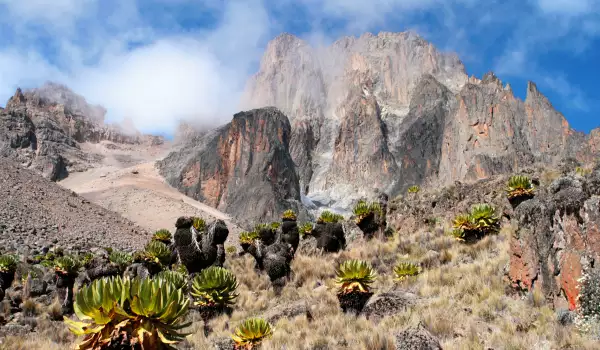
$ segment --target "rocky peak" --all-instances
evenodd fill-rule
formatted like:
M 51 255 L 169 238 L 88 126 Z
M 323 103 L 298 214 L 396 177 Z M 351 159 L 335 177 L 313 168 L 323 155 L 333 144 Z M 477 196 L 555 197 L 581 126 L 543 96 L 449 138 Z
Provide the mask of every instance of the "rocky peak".
M 88 104 L 85 99 L 63 85 L 48 82 L 43 87 L 22 91 L 19 87 L 7 103 L 5 109 L 0 110 L 0 153 L 15 159 L 25 166 L 36 170 L 52 180 L 59 180 L 67 176 L 69 172 L 87 170 L 102 156 L 86 154 L 81 150 L 80 143 L 89 142 L 95 143 L 106 140 L 117 143 L 153 145 L 163 144 L 164 138 L 157 136 L 143 135 L 131 125 L 104 124 L 105 108 Z
M 293 207 L 297 212 L 300 208 L 300 196 L 298 176 L 289 152 L 291 126 L 286 116 L 274 107 L 270 107 L 236 113 L 231 122 L 187 144 L 178 151 L 173 152 L 158 164 L 161 173 L 170 184 L 189 196 L 201 201 L 233 216 L 244 222 L 255 220 L 274 220 L 285 210 Z

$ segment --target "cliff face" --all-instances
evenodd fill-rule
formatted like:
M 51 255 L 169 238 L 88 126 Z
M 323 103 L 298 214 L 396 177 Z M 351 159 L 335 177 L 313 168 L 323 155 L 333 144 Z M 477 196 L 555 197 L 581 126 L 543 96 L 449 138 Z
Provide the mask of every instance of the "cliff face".
M 526 101 L 515 98 L 510 87 L 504 85 L 493 73 L 489 73 L 480 80 L 466 75 L 464 66 L 456 56 L 439 52 L 433 45 L 412 33 L 381 33 L 343 38 L 325 48 L 313 48 L 303 41 L 289 34 L 281 34 L 268 45 L 259 70 L 249 81 L 243 103 L 244 108 L 274 105 L 289 116 L 292 127 L 291 155 L 298 169 L 303 194 L 319 202 L 347 208 L 358 196 L 375 196 L 374 187 L 396 194 L 414 184 L 448 184 L 458 180 L 473 180 L 511 171 L 530 163 L 553 164 L 565 157 L 576 156 L 582 160 L 597 146 L 598 138 L 573 131 L 564 118 L 537 89 L 534 83 L 529 83 Z
M 79 144 L 86 142 L 96 143 L 105 140 L 116 143 L 156 145 L 165 142 L 161 137 L 144 135 L 133 129 L 115 125 L 104 124 L 104 116 L 106 112 L 102 107 L 89 105 L 84 98 L 61 85 L 49 83 L 40 88 L 23 92 L 20 88 L 8 101 L 5 108 L 0 110 L 0 154 L 15 159 L 23 165 L 36 170 L 52 180 L 59 180 L 67 176 L 70 171 L 82 171 L 92 166 L 99 156 L 87 154 L 81 151 Z
M 299 210 L 300 194 L 298 177 L 289 150 L 291 128 L 287 117 L 275 108 L 263 108 L 235 114 L 231 122 L 184 145 L 181 150 L 172 153 L 158 163 L 161 174 L 165 177 L 168 183 L 187 195 L 234 216 L 241 222 L 263 221 L 276 219 L 287 209 Z

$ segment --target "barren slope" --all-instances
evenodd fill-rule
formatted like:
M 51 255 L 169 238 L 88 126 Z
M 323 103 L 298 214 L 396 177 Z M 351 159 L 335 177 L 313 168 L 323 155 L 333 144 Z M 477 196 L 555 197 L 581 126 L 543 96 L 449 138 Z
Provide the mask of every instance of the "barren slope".
M 173 229 L 176 219 L 180 216 L 198 216 L 208 220 L 221 219 L 225 221 L 232 232 L 229 236 L 234 236 L 238 231 L 228 215 L 186 196 L 168 185 L 159 174 L 155 166 L 155 160 L 159 159 L 166 154 L 167 149 L 130 147 L 114 149 L 114 145 L 105 142 L 100 144 L 84 146 L 91 151 L 105 155 L 103 163 L 94 168 L 84 172 L 74 173 L 58 184 L 72 190 L 89 200 L 107 209 L 120 213 L 125 217 L 148 230 L 153 231 L 163 228 Z
M 119 215 L 89 201 L 30 170 L 26 169 L 6 158 L 0 156 L 0 247 L 10 250 L 13 246 L 18 250 L 23 252 L 57 244 L 70 249 L 81 247 L 109 246 L 123 249 L 128 248 L 141 248 L 148 240 L 150 233 Z

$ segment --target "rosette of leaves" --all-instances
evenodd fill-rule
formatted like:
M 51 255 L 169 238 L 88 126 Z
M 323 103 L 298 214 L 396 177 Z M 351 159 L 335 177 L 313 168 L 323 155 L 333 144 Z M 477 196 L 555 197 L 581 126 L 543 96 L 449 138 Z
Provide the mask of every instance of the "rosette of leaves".
M 188 283 L 188 273 L 183 273 L 179 271 L 173 270 L 165 270 L 160 272 L 156 276 L 156 278 L 161 278 L 168 282 L 174 284 L 177 289 L 181 289 L 186 290 Z
M 79 260 L 74 257 L 68 256 L 63 256 L 55 259 L 54 262 L 54 268 L 56 273 L 63 276 L 77 276 L 79 270 L 82 266 Z
M 259 234 L 255 231 L 250 231 L 248 232 L 244 231 L 246 232 L 241 232 L 239 235 L 239 240 L 240 244 L 247 244 L 249 245 L 259 238 Z
M 255 349 L 266 339 L 272 336 L 273 332 L 272 326 L 266 321 L 260 318 L 249 318 L 242 322 L 235 330 L 232 339 L 234 340 L 236 349 L 243 349 L 250 350 Z
M 372 267 L 367 262 L 359 260 L 347 260 L 339 265 L 336 269 L 336 278 L 335 282 L 339 289 L 337 295 L 341 307 L 344 312 L 351 311 L 359 314 L 368 300 L 373 294 L 370 290 L 371 284 L 376 280 L 376 275 Z
M 0 258 L 0 290 L 3 291 L 10 287 L 14 279 L 16 269 L 17 269 L 18 258 L 14 255 L 2 255 Z
M 109 261 L 117 266 L 121 272 L 121 273 L 133 262 L 133 258 L 129 253 L 120 251 L 114 251 L 114 250 L 110 253 L 109 257 Z
M 533 197 L 534 191 L 534 187 L 529 177 L 522 175 L 514 175 L 509 178 L 506 189 L 508 199 L 521 198 L 528 198 Z
M 321 224 L 328 223 L 337 223 L 340 221 L 344 220 L 343 216 L 332 212 L 327 210 L 324 210 L 320 215 L 317 221 L 317 223 Z
M 136 258 L 145 262 L 156 264 L 162 266 L 168 266 L 170 262 L 171 258 L 171 252 L 167 245 L 162 242 L 158 241 L 150 241 L 145 247 L 144 251 L 137 255 Z
M 185 265 L 184 265 L 180 263 L 176 263 L 178 264 L 173 264 L 171 268 L 172 271 L 178 272 L 187 276 L 189 276 L 189 272 Z
M 80 262 L 80 263 L 83 267 L 88 268 L 90 263 L 94 258 L 94 254 L 91 253 L 91 252 L 87 252 L 85 253 L 80 255 L 75 258 Z
M 336 270 L 336 283 L 339 287 L 339 293 L 344 294 L 355 292 L 360 292 L 365 293 L 370 291 L 370 286 L 376 280 L 376 275 L 372 267 L 367 262 L 359 260 L 347 260 L 339 265 Z
M 310 235 L 312 232 L 313 228 L 313 224 L 309 222 L 307 222 L 298 226 L 298 229 L 300 236 Z
M 75 299 L 74 311 L 80 321 L 75 321 L 65 317 L 64 320 L 71 332 L 78 336 L 84 336 L 83 341 L 78 345 L 78 349 L 130 348 L 155 349 L 174 349 L 171 345 L 182 341 L 187 334 L 180 333 L 181 329 L 190 326 L 181 322 L 188 309 L 189 302 L 184 293 L 173 284 L 161 278 L 128 280 L 117 277 L 110 277 L 97 280 L 79 290 Z
M 472 219 L 469 214 L 458 214 L 453 221 L 453 227 L 458 229 L 465 230 L 471 230 L 475 228 L 474 221 L 473 223 Z
M 192 220 L 192 225 L 196 231 L 200 232 L 204 232 L 206 229 L 206 224 L 205 220 L 199 217 L 193 217 Z
M 282 215 L 282 220 L 287 221 L 295 221 L 297 220 L 297 216 L 295 212 L 293 210 L 289 209 L 285 211 L 284 212 Z
M 410 186 L 407 191 L 409 193 L 418 193 L 420 191 L 420 187 L 416 185 L 412 185 L 414 186 Z
M 471 221 L 474 225 L 476 230 L 483 234 L 484 234 L 496 231 L 497 229 L 499 219 L 496 215 L 495 208 L 488 204 L 477 204 L 472 207 L 469 215 Z
M 158 241 L 164 243 L 168 246 L 170 244 L 172 239 L 172 235 L 170 231 L 166 229 L 160 229 L 153 234 L 152 240 Z
M 194 304 L 203 307 L 209 307 L 217 309 L 222 309 L 230 306 L 234 304 L 237 297 L 236 291 L 238 284 L 235 275 L 225 268 L 212 266 L 197 274 L 192 281 L 191 294 L 194 299 Z
M 410 277 L 416 276 L 420 273 L 420 269 L 418 265 L 414 263 L 410 262 L 399 262 L 393 269 L 395 276 L 396 281 L 402 281 Z
M 377 215 L 382 216 L 382 210 L 381 206 L 378 202 L 374 202 L 368 203 L 364 200 L 360 200 L 353 208 L 353 213 L 355 216 L 355 223 L 359 224 L 368 217 L 372 215 Z

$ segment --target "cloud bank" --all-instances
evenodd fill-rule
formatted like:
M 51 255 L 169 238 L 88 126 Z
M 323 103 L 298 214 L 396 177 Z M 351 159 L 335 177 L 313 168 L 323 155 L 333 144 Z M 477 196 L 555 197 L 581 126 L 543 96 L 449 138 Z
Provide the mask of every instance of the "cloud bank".
M 356 0 L 204 0 L 36 0 L 20 1 L 0 0 L 0 10 L 5 14 L 0 20 L 0 104 L 7 100 L 17 87 L 36 87 L 49 80 L 63 83 L 93 103 L 102 104 L 109 112 L 108 119 L 114 121 L 129 117 L 139 129 L 148 132 L 173 132 L 179 120 L 213 127 L 228 121 L 237 110 L 240 95 L 249 76 L 256 70 L 266 43 L 281 31 L 294 32 L 313 42 L 327 43 L 343 35 L 358 35 L 366 31 L 397 31 L 414 29 L 443 49 L 457 51 L 466 63 L 482 61 L 501 76 L 526 77 L 537 81 L 570 101 L 570 108 L 584 110 L 591 109 L 588 97 L 561 72 L 549 71 L 539 64 L 540 55 L 556 49 L 584 55 L 591 42 L 600 37 L 600 0 L 528 0 L 524 1 L 432 0 L 374 0 L 368 3 Z M 483 54 L 493 50 L 494 56 Z

